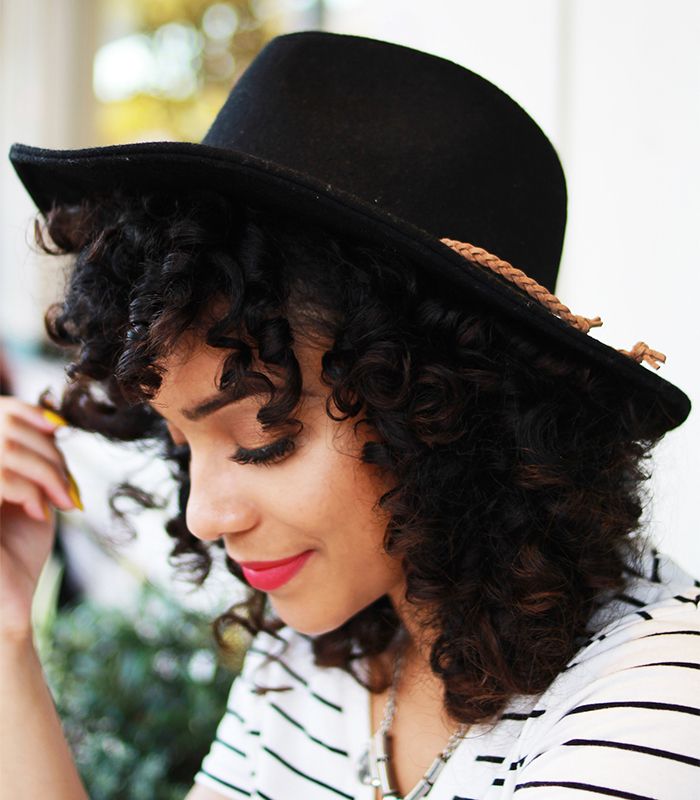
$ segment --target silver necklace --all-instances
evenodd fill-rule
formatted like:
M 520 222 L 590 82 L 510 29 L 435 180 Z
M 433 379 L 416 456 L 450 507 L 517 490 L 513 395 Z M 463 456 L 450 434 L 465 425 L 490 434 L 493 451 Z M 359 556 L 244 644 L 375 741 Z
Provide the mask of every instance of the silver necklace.
M 416 786 L 402 799 L 394 786 L 391 764 L 391 736 L 389 732 L 395 716 L 397 687 L 404 660 L 403 649 L 395 663 L 392 683 L 381 723 L 369 742 L 359 761 L 358 776 L 362 783 L 381 789 L 382 800 L 418 800 L 427 796 L 445 765 L 467 732 L 469 726 L 462 723 L 452 735 L 443 751 L 437 756 Z

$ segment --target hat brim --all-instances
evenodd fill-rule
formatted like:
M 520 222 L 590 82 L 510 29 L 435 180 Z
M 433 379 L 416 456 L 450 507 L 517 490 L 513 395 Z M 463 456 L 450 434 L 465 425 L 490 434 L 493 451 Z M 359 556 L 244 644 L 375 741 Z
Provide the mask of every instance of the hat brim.
M 244 202 L 264 206 L 376 243 L 388 244 L 434 273 L 436 277 L 466 291 L 479 300 L 528 327 L 577 352 L 611 374 L 626 394 L 635 396 L 641 417 L 645 417 L 651 431 L 660 433 L 675 428 L 687 418 L 692 404 L 686 394 L 673 384 L 604 343 L 573 328 L 523 292 L 482 267 L 472 264 L 439 240 L 452 235 L 448 230 L 435 235 L 332 185 L 322 183 L 276 163 L 232 149 L 221 149 L 198 143 L 148 142 L 74 150 L 50 150 L 15 143 L 10 150 L 10 159 L 20 179 L 41 212 L 46 213 L 54 204 L 71 203 L 121 187 L 128 191 L 183 191 L 198 188 L 215 190 Z

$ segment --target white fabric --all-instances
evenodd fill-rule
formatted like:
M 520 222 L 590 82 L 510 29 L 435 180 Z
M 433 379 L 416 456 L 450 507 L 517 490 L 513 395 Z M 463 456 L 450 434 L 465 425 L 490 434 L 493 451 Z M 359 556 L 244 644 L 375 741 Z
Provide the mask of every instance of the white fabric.
M 430 800 L 577 800 L 611 797 L 629 800 L 699 800 L 700 784 L 700 583 L 666 555 L 652 549 L 645 563 L 644 580 L 631 576 L 625 591 L 608 600 L 592 621 L 595 637 L 581 649 L 542 695 L 514 697 L 496 727 L 473 726 L 446 766 L 428 796 Z M 263 633 L 256 638 L 230 694 L 227 711 L 195 781 L 235 800 L 247 797 L 274 800 L 374 800 L 374 790 L 359 783 L 356 764 L 370 733 L 369 693 L 340 669 L 314 667 L 309 640 L 287 628 L 282 633 L 288 645 L 278 661 L 267 661 L 263 653 L 281 653 L 284 644 Z M 254 686 L 290 687 L 289 691 L 255 694 Z

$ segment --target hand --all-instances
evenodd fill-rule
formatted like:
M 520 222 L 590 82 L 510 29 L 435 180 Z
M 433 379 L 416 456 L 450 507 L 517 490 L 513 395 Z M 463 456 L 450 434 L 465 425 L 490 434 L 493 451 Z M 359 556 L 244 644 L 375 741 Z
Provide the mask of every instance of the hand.
M 82 506 L 62 453 L 56 446 L 54 432 L 61 424 L 61 419 L 55 415 L 53 421 L 44 415 L 44 410 L 13 397 L 0 396 L 0 611 L 0 635 L 17 640 L 31 639 L 31 604 L 40 573 L 52 549 L 55 533 L 53 513 L 50 504 L 64 510 Z

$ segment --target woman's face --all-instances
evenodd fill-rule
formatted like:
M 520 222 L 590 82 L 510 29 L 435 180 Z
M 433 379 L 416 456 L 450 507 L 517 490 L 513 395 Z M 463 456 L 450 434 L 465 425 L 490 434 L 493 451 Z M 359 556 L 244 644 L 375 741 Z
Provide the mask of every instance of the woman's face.
M 182 413 L 218 393 L 216 385 L 225 352 L 189 335 L 163 364 L 166 369 L 161 388 L 151 404 L 166 419 L 174 442 L 190 444 L 190 492 L 186 513 L 187 526 L 196 537 L 209 541 L 222 537 L 227 554 L 238 563 L 277 561 L 302 554 L 307 555 L 287 568 L 259 569 L 256 563 L 245 573 L 250 582 L 268 592 L 275 611 L 283 621 L 300 632 L 315 635 L 333 630 L 385 593 L 400 601 L 405 581 L 399 563 L 383 551 L 382 542 L 388 516 L 372 506 L 391 485 L 383 483 L 375 467 L 360 462 L 361 443 L 370 437 L 364 424 L 354 435 L 351 421 L 335 422 L 326 415 L 324 404 L 327 390 L 320 382 L 322 349 L 296 343 L 295 350 L 302 371 L 304 390 L 301 409 L 295 416 L 305 424 L 302 433 L 295 436 L 296 449 L 271 464 L 237 463 L 230 458 L 239 448 L 258 449 L 283 437 L 264 432 L 255 415 L 268 396 L 244 398 L 197 419 Z M 277 386 L 281 381 L 270 376 Z

